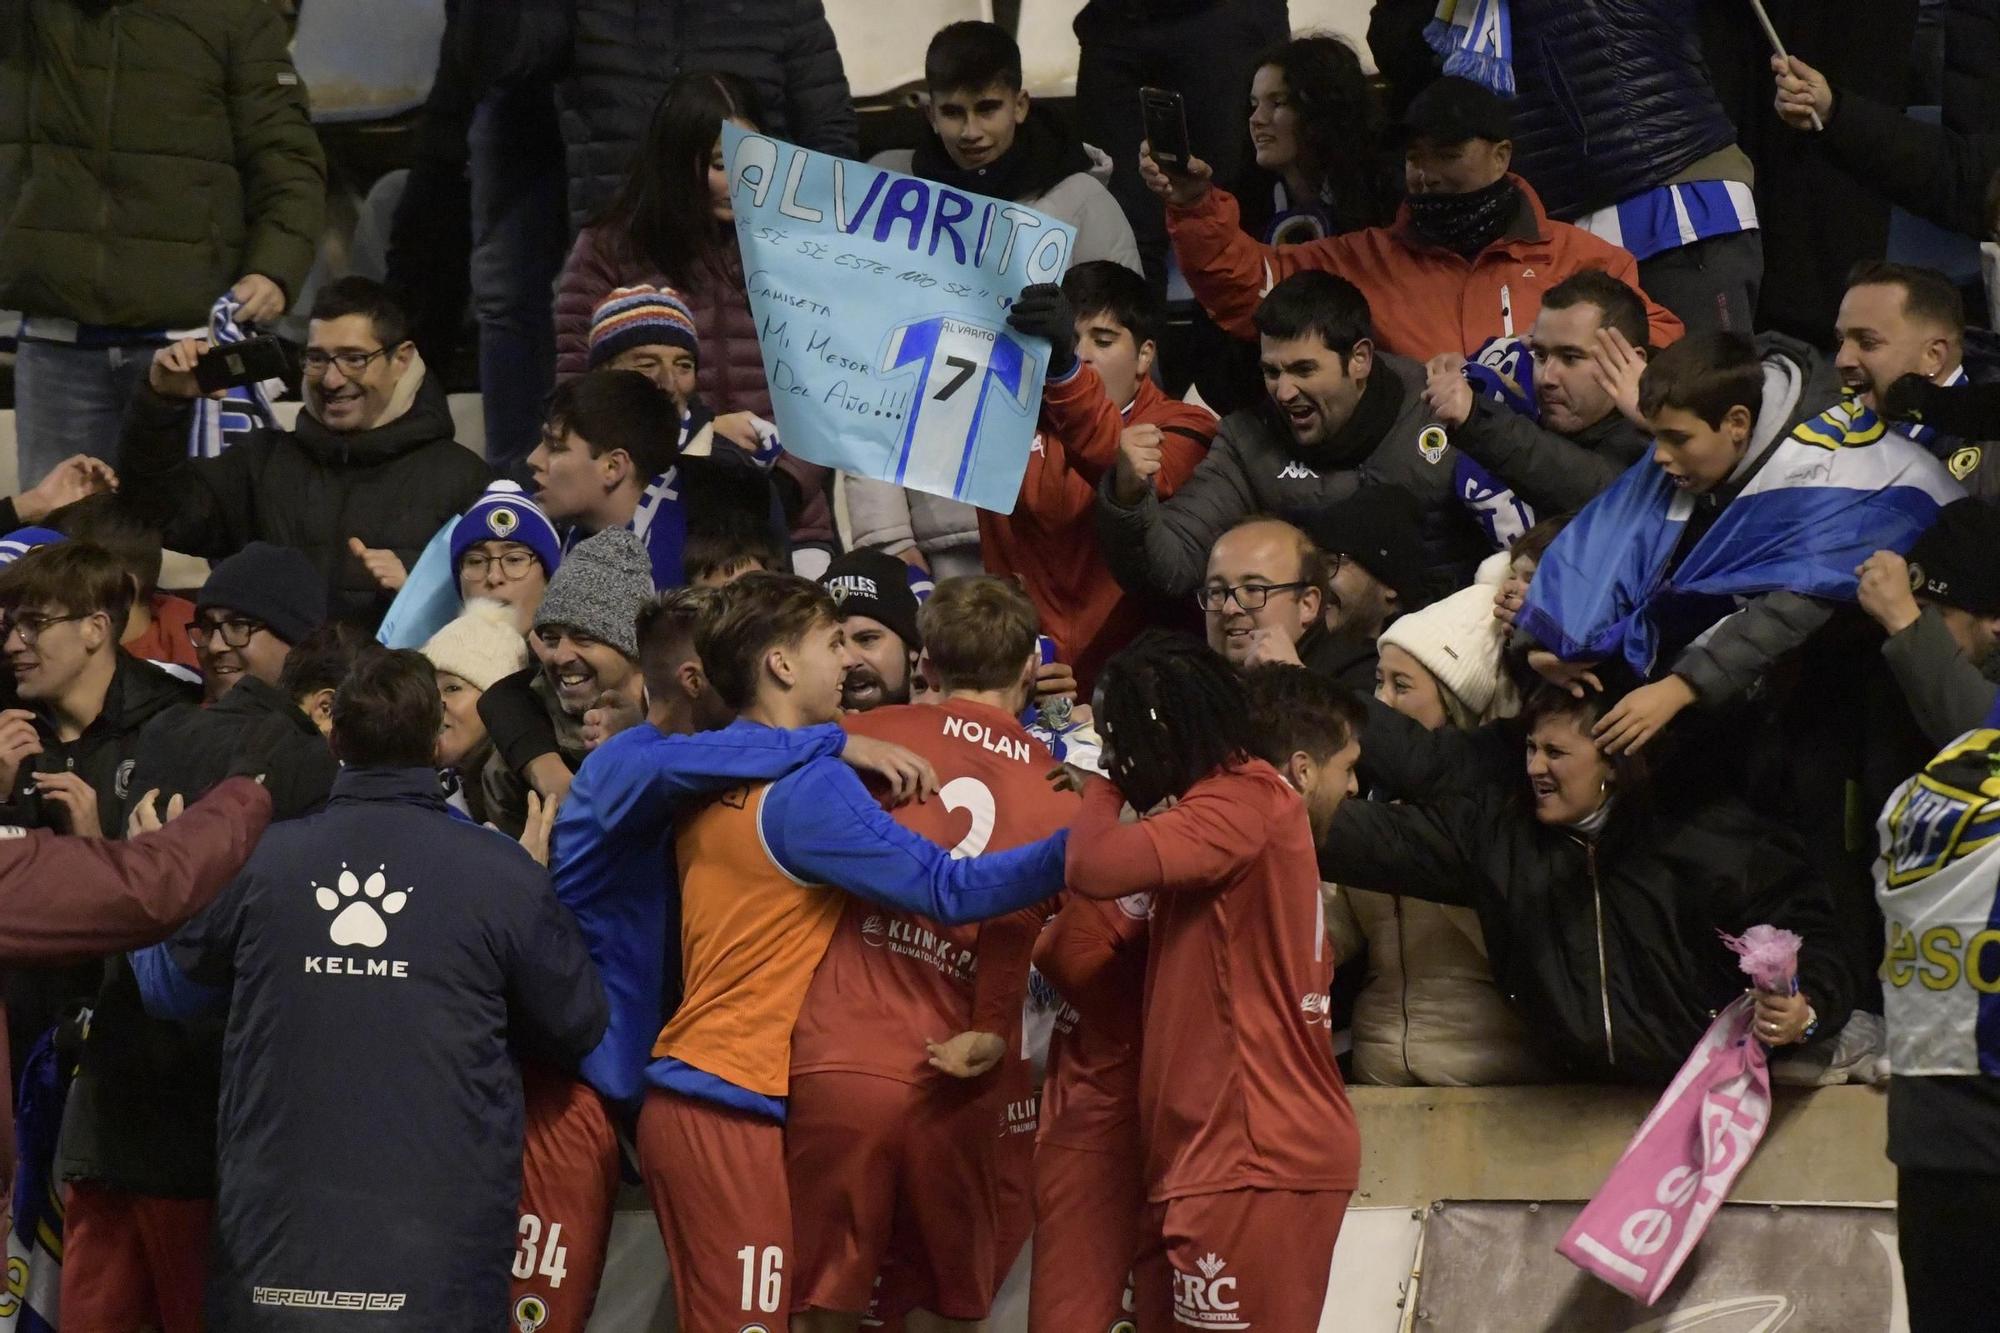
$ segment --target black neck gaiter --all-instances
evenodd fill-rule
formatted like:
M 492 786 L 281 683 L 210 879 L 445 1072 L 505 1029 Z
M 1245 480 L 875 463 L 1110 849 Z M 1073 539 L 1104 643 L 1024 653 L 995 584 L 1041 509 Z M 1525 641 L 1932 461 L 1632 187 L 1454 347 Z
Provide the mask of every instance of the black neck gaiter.
M 1520 198 L 1518 186 L 1506 175 L 1481 190 L 1457 194 L 1413 194 L 1406 197 L 1413 229 L 1421 239 L 1469 258 L 1499 238 L 1518 213 Z

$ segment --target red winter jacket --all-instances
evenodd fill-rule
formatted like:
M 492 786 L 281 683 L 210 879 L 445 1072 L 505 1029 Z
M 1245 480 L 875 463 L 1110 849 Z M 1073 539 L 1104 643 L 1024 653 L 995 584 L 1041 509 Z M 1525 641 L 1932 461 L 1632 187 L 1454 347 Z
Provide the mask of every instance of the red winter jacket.
M 1212 189 L 1190 206 L 1167 206 L 1168 228 L 1183 275 L 1205 310 L 1220 327 L 1245 339 L 1255 337 L 1251 316 L 1260 299 L 1276 283 L 1298 271 L 1327 270 L 1353 283 L 1367 300 L 1380 348 L 1419 362 L 1441 353 L 1470 357 L 1493 336 L 1528 333 L 1538 315 L 1543 292 L 1583 269 L 1599 268 L 1643 294 L 1636 261 L 1628 251 L 1570 225 L 1549 219 L 1532 187 L 1516 176 L 1523 205 L 1510 232 L 1469 259 L 1415 237 L 1406 203 L 1393 223 L 1294 245 L 1266 246 L 1241 230 L 1237 202 L 1224 190 Z M 1647 298 L 1652 347 L 1665 347 L 1685 333 L 1679 318 Z
M 1073 375 L 1045 386 L 1037 436 L 1014 512 L 1008 515 L 977 511 L 985 566 L 994 573 L 1019 577 L 1040 612 L 1042 631 L 1057 641 L 1062 660 L 1074 668 L 1083 698 L 1089 698 L 1098 669 L 1150 622 L 1147 604 L 1123 590 L 1102 555 L 1094 516 L 1098 484 L 1117 461 L 1119 438 L 1128 425 L 1151 424 L 1163 430 L 1163 460 L 1154 485 L 1163 500 L 1185 481 L 1205 455 L 1218 423 L 1206 409 L 1170 398 L 1149 380 L 1142 380 L 1133 402 L 1121 413 L 1092 367 L 1080 361 Z
M 584 228 L 578 235 L 559 279 L 554 308 L 559 382 L 586 372 L 591 316 L 597 304 L 614 288 L 642 284 L 675 288 L 694 316 L 698 340 L 698 390 L 704 404 L 718 415 L 743 410 L 771 420 L 771 402 L 738 255 L 732 243 L 724 249 L 725 272 L 688 285 L 674 284 L 645 260 L 635 257 L 623 238 L 597 226 Z M 797 482 L 806 502 L 790 537 L 796 542 L 831 542 L 835 535 L 827 488 L 830 471 L 786 452 L 776 465 Z

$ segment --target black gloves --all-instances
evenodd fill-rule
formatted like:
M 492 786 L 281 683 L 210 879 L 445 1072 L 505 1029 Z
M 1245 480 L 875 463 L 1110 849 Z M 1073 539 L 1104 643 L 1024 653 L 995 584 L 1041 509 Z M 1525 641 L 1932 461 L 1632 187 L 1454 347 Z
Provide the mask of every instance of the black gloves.
M 1025 289 L 1009 311 L 1008 322 L 1013 329 L 1025 335 L 1047 339 L 1051 348 L 1047 376 L 1053 380 L 1069 375 L 1076 365 L 1075 349 L 1077 341 L 1073 309 L 1059 286 L 1052 284 L 1034 284 Z
M 1895 381 L 1884 394 L 1883 415 L 1892 421 L 1915 421 L 1948 434 L 1971 440 L 2000 439 L 2000 385 L 1972 384 L 1948 388 L 1935 385 L 1920 375 L 1910 374 Z

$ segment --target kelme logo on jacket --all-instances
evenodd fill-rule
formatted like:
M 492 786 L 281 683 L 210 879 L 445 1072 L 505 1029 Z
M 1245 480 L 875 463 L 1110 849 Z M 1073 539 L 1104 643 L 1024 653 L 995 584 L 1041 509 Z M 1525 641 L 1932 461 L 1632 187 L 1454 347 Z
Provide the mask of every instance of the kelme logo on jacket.
M 390 891 L 384 865 L 363 880 L 344 864 L 332 887 L 313 882 L 313 901 L 322 912 L 332 914 L 328 926 L 329 939 L 337 947 L 376 950 L 388 941 L 388 920 L 405 910 L 414 891 L 411 887 Z M 409 965 L 406 960 L 338 954 L 311 954 L 304 959 L 304 972 L 319 975 L 407 978 Z
M 316 904 L 324 911 L 337 913 L 330 922 L 329 935 L 333 944 L 345 947 L 377 948 L 386 942 L 389 931 L 384 917 L 399 914 L 407 904 L 410 890 L 388 892 L 384 866 L 379 868 L 363 883 L 344 865 L 334 888 L 314 883 Z

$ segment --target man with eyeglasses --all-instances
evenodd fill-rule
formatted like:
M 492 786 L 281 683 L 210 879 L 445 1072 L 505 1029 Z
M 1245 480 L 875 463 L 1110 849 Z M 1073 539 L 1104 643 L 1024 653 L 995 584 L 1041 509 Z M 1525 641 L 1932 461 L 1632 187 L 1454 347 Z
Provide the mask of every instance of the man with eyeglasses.
M 1330 510 L 1316 527 L 1319 541 L 1287 522 L 1262 517 L 1245 520 L 1223 536 L 1210 553 L 1207 574 L 1195 600 L 1205 615 L 1210 646 L 1240 669 L 1271 662 L 1304 665 L 1350 689 L 1371 689 L 1378 637 L 1397 616 L 1424 604 L 1423 558 L 1416 535 L 1418 501 L 1397 487 L 1366 487 Z
M 190 457 L 187 444 L 194 399 L 202 395 L 193 370 L 206 344 L 194 338 L 160 349 L 127 417 L 120 457 L 121 492 L 140 498 L 160 525 L 168 548 L 219 560 L 257 539 L 295 548 L 309 557 L 333 617 L 375 627 L 428 541 L 476 500 L 492 474 L 478 456 L 456 444 L 446 395 L 408 337 L 406 316 L 382 286 L 364 278 L 348 277 L 323 288 L 313 306 L 303 367 L 304 408 L 292 430 L 259 430 L 216 457 Z
M 1303 532 L 1282 520 L 1258 517 L 1241 522 L 1222 536 L 1210 553 L 1204 580 L 1194 597 L 1205 616 L 1208 645 L 1232 665 L 1242 669 L 1262 661 L 1297 661 L 1299 643 L 1318 628 L 1329 575 L 1326 559 Z
M 195 687 L 118 649 L 135 589 L 119 558 L 89 543 L 69 541 L 33 549 L 0 571 L 0 645 L 19 705 L 0 711 L 0 824 L 88 837 L 119 836 L 124 830 L 123 805 L 140 730 L 155 717 L 195 696 Z M 10 1048 L 25 1054 L 42 1033 L 74 1014 L 94 996 L 103 971 L 96 961 L 76 966 L 9 973 L 3 982 Z

